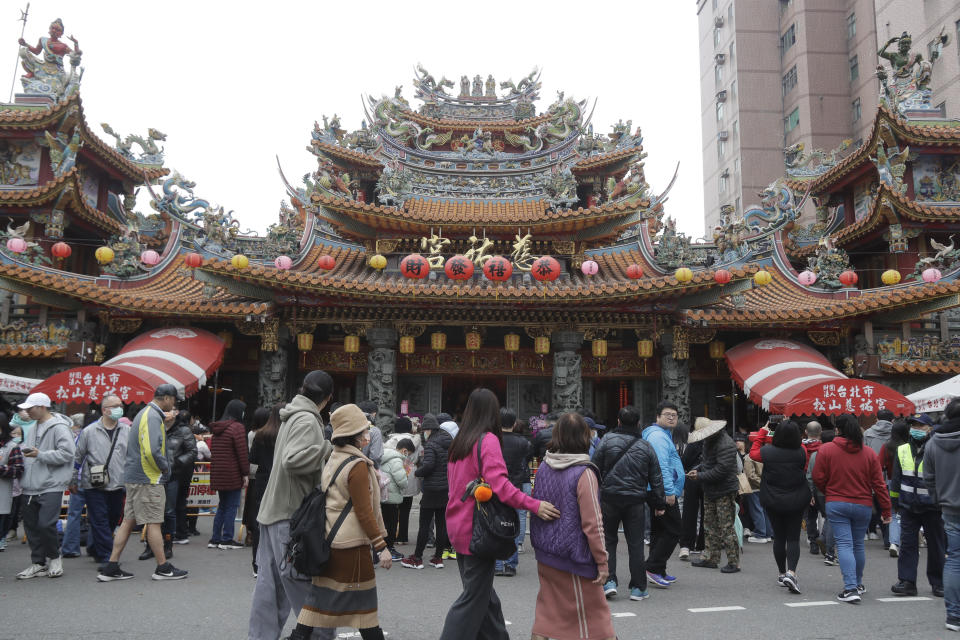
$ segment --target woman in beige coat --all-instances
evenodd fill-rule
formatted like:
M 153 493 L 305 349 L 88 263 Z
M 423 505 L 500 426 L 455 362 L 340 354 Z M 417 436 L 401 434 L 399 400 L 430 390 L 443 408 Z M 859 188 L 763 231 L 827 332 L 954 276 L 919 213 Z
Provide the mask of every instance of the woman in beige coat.
M 329 533 L 350 500 L 352 507 L 333 538 L 329 560 L 320 575 L 312 578 L 313 588 L 298 617 L 298 624 L 289 639 L 309 639 L 314 627 L 332 628 L 349 627 L 358 629 L 363 640 L 383 640 L 384 636 L 378 622 L 376 581 L 370 551 L 371 544 L 380 554 L 380 566 L 389 570 L 392 562 L 385 540 L 386 533 L 380 511 L 380 489 L 373 462 L 360 451 L 369 441 L 369 424 L 365 414 L 353 403 L 341 407 L 331 414 L 333 452 L 323 469 L 321 485 L 326 491 L 326 511 L 327 529 Z

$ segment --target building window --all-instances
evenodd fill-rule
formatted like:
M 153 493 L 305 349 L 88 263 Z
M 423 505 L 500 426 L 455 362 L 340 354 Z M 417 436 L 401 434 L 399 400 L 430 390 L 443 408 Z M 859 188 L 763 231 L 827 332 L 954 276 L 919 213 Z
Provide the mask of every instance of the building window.
M 784 119 L 785 125 L 785 132 L 789 133 L 799 125 L 799 107 L 795 107 L 790 113 L 788 117 Z
M 717 10 L 718 6 L 718 0 L 712 0 L 712 8 L 715 12 Z
M 717 144 L 717 148 L 718 158 L 722 159 L 726 152 L 726 141 L 722 139 L 718 139 Z
M 786 95 L 797 85 L 798 77 L 797 68 L 795 64 L 782 78 L 782 95 Z
M 717 122 L 721 122 L 723 120 L 724 110 L 724 102 L 716 102 L 716 116 Z
M 960 42 L 960 28 L 960 19 L 955 24 L 955 42 Z M 960 57 L 960 44 L 956 47 L 958 52 L 958 57 Z
M 793 0 L 780 0 L 780 11 L 782 16 L 785 13 L 791 8 L 793 4 Z
M 852 82 L 856 81 L 859 77 L 858 55 L 854 55 L 849 59 L 850 77 L 850 81 Z
M 739 157 L 734 158 L 734 171 L 735 175 L 739 175 L 740 174 L 741 166 L 741 162 Z
M 741 198 L 737 197 L 735 201 L 735 213 L 739 212 L 741 209 Z
M 729 53 L 729 60 L 732 66 L 733 63 L 734 65 L 735 59 L 735 42 L 731 42 L 728 49 Z
M 856 35 L 856 16 L 855 12 L 849 15 L 847 19 L 847 31 L 848 39 L 853 39 Z
M 722 65 L 715 65 L 715 83 L 717 88 L 720 88 L 723 82 L 723 69 Z
M 734 121 L 731 128 L 732 134 L 731 134 L 734 141 L 734 142 L 738 141 L 738 132 L 739 134 L 738 125 L 738 121 Z
M 718 182 L 718 189 L 720 193 L 724 193 L 727 191 L 728 181 L 728 177 L 725 171 L 720 174 Z
M 852 118 L 853 122 L 859 121 L 862 115 L 861 100 L 859 97 L 852 102 Z
M 737 96 L 737 81 L 733 80 L 731 84 L 730 91 L 730 95 L 731 99 L 735 99 Z
M 796 43 L 796 33 L 795 24 L 792 24 L 780 38 L 780 44 L 781 56 Z
M 719 47 L 721 39 L 721 27 L 714 27 L 714 46 Z
M 732 25 L 734 17 L 734 5 L 732 1 L 728 7 L 727 16 L 728 14 L 728 22 Z

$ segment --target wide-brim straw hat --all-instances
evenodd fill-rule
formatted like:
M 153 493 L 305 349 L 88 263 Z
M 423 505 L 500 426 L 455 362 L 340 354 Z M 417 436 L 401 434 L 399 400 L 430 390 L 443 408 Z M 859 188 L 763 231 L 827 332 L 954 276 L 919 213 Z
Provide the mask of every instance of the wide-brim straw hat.
M 726 420 L 713 420 L 703 417 L 699 417 L 695 419 L 694 430 L 689 436 L 688 443 L 693 443 L 701 441 L 714 435 L 723 430 L 726 425 Z
M 362 432 L 370 426 L 366 415 L 356 404 L 348 404 L 340 407 L 333 412 L 330 416 L 330 422 L 333 428 L 332 434 L 332 438 L 346 437 L 355 435 Z

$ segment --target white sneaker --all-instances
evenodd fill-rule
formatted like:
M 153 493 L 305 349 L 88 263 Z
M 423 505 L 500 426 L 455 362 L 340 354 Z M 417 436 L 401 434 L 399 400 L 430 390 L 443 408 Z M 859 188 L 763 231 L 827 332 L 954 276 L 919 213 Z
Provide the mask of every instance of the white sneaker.
M 762 544 L 770 542 L 770 538 L 753 536 L 749 536 L 746 541 L 750 543 L 755 543 Z
M 690 555 L 690 551 L 689 548 L 684 547 L 680 549 L 679 556 L 678 556 L 680 560 L 689 560 Z
M 49 568 L 47 573 L 48 577 L 53 578 L 59 577 L 63 575 L 62 556 L 56 558 L 50 559 L 48 565 Z
M 872 532 L 868 534 L 868 539 L 871 540 L 875 540 L 879 539 L 879 536 L 875 533 Z
M 890 556 L 895 558 L 899 556 L 899 549 L 897 545 L 892 543 L 889 547 L 889 554 Z
M 32 564 L 31 566 L 17 574 L 17 579 L 24 580 L 39 577 L 44 577 L 48 575 L 48 569 L 46 565 Z

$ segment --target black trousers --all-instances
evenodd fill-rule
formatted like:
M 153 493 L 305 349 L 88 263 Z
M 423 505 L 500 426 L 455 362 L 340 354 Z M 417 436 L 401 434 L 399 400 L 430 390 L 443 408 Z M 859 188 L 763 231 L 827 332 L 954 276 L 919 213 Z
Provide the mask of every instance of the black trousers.
M 687 478 L 684 488 L 684 495 L 681 525 L 681 534 L 679 540 L 680 547 L 701 551 L 705 547 L 703 526 L 698 527 L 698 523 L 702 522 L 703 510 L 703 492 L 700 482 Z
M 608 553 L 609 579 L 619 584 L 616 568 L 617 562 L 618 528 L 623 523 L 625 540 L 627 544 L 630 574 L 629 588 L 647 589 L 646 569 L 644 555 L 645 503 L 617 504 L 602 499 L 601 506 L 606 548 Z
M 385 528 L 387 533 L 385 540 L 388 549 L 393 550 L 396 540 L 396 534 L 398 523 L 399 513 L 401 504 L 390 504 L 385 502 L 381 504 L 381 510 Z
M 801 525 L 806 509 L 790 512 L 781 512 L 768 509 L 766 513 L 773 527 L 773 552 L 780 574 L 784 573 L 788 570 L 795 572 L 797 568 L 800 555 L 800 549 L 799 542 L 801 534 Z
M 808 542 L 816 541 L 819 537 L 820 533 L 818 529 L 818 518 L 819 512 L 817 506 L 806 506 L 804 517 L 806 524 L 806 531 Z
M 651 525 L 651 537 L 650 552 L 646 562 L 646 567 L 650 572 L 662 575 L 666 574 L 666 565 L 677 545 L 682 529 L 682 517 L 678 504 L 666 505 L 665 513 L 661 516 L 654 516 Z
M 940 511 L 932 510 L 917 512 L 905 509 L 899 511 L 901 519 L 901 540 L 898 559 L 898 576 L 900 580 L 916 583 L 919 563 L 919 530 L 923 528 L 927 544 L 927 563 L 926 574 L 931 587 L 942 587 L 946 544 L 945 533 Z
M 412 508 L 413 496 L 405 496 L 399 507 L 398 522 L 398 530 L 396 538 L 396 542 L 407 543 L 409 540 L 408 534 L 409 528 L 409 516 Z
M 47 558 L 56 558 L 60 556 L 57 528 L 57 521 L 60 515 L 63 491 L 53 491 L 36 495 L 24 495 L 23 516 L 24 528 L 31 551 L 32 562 L 36 564 L 46 564 Z
M 419 527 L 415 552 L 413 555 L 419 558 L 423 558 L 423 553 L 427 545 L 430 531 L 430 525 L 431 521 L 435 522 L 436 530 L 436 542 L 435 555 L 440 555 L 444 549 L 451 547 L 446 533 L 445 507 L 437 508 L 423 507 L 421 503 L 419 515 Z
M 509 640 L 510 636 L 507 631 L 499 598 L 494 589 L 494 580 L 495 560 L 478 558 L 468 554 L 458 554 L 457 562 L 463 588 L 462 592 L 448 612 L 439 640 Z

